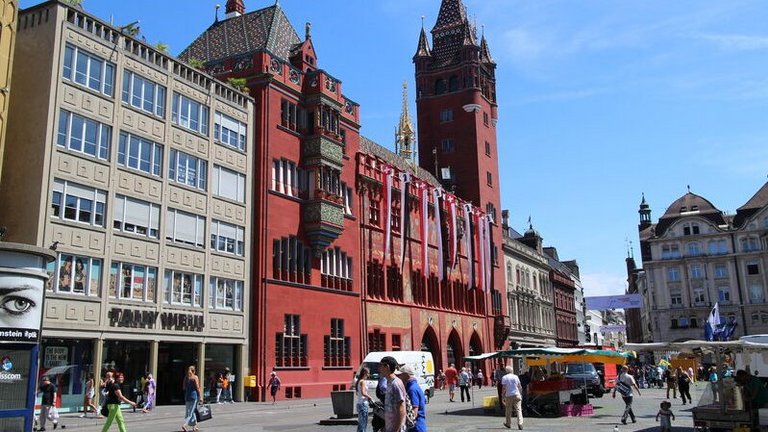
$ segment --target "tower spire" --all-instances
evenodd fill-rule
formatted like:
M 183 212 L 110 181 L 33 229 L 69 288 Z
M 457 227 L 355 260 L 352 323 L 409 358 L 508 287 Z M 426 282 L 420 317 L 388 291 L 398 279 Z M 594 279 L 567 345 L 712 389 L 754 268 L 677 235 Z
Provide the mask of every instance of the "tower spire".
M 407 82 L 403 82 L 403 93 L 402 109 L 400 119 L 396 133 L 396 152 L 402 157 L 413 163 L 415 162 L 415 129 L 408 110 L 408 101 Z
M 422 16 L 422 26 L 420 34 L 419 39 L 417 50 L 414 56 L 414 60 L 420 57 L 427 57 L 431 56 L 431 53 L 426 33 L 424 26 L 424 16 Z

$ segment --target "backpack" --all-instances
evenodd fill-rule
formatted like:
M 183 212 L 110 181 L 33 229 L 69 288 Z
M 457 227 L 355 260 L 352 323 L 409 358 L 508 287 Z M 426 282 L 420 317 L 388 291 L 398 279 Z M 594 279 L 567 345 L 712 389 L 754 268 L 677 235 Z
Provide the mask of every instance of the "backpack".
M 406 392 L 405 398 L 405 402 L 406 416 L 405 421 L 406 429 L 410 430 L 415 427 L 417 418 L 417 414 L 414 413 L 413 406 L 409 396 L 408 396 Z

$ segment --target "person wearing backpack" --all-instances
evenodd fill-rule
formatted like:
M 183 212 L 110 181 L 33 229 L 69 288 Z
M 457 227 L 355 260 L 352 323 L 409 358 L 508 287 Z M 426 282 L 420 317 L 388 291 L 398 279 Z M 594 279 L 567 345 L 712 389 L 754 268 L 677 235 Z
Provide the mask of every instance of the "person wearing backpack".
M 400 367 L 398 371 L 399 377 L 404 383 L 407 395 L 411 405 L 411 413 L 406 412 L 407 416 L 406 420 L 409 424 L 409 417 L 413 422 L 413 426 L 407 428 L 407 432 L 427 432 L 426 415 L 426 397 L 418 382 L 417 375 L 412 366 L 406 364 Z
M 621 367 L 621 372 L 613 392 L 613 398 L 615 398 L 617 390 L 620 393 L 625 404 L 625 409 L 621 418 L 622 425 L 627 423 L 627 417 L 630 417 L 633 423 L 636 423 L 636 418 L 632 408 L 633 394 L 632 387 L 637 391 L 637 395 L 640 396 L 640 391 L 635 380 L 628 372 L 628 367 L 625 365 Z
M 379 369 L 380 375 L 386 377 L 387 385 L 384 404 L 385 432 L 406 432 L 406 404 L 407 394 L 403 382 L 394 374 L 398 367 L 398 362 L 394 357 L 386 356 L 380 360 Z

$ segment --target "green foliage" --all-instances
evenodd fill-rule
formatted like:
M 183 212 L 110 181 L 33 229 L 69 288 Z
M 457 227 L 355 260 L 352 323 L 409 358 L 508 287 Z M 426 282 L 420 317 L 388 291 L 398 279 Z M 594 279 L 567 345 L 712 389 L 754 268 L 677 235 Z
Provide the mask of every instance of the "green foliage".
M 242 91 L 246 87 L 247 81 L 245 78 L 228 78 L 227 81 L 230 85 Z
M 155 48 L 159 51 L 165 54 L 168 54 L 169 50 L 169 45 L 162 42 L 158 42 L 155 44 Z
M 201 60 L 197 58 L 190 58 L 188 62 L 190 66 L 191 66 L 197 69 L 203 69 L 205 65 L 204 61 Z

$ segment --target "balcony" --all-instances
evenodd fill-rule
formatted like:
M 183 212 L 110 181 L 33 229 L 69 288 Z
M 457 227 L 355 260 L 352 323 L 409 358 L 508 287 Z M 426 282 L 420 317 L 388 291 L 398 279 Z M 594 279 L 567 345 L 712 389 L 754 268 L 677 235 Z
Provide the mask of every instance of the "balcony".
M 302 222 L 305 233 L 313 249 L 315 256 L 317 256 L 333 242 L 343 232 L 344 220 L 344 206 L 343 201 L 339 196 L 322 192 L 316 194 L 315 199 L 306 202 L 302 204 Z
M 337 136 L 334 134 L 325 133 L 321 130 L 320 132 L 305 139 L 302 145 L 302 164 L 305 169 L 310 169 L 314 166 L 325 165 L 341 170 L 343 162 L 344 152 L 343 144 L 332 137 Z

